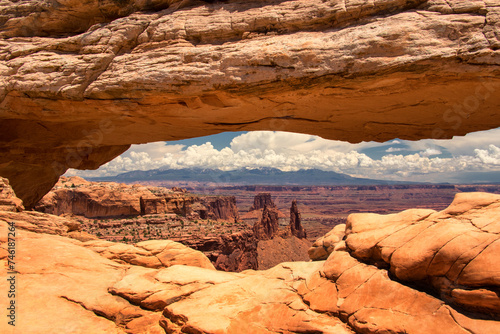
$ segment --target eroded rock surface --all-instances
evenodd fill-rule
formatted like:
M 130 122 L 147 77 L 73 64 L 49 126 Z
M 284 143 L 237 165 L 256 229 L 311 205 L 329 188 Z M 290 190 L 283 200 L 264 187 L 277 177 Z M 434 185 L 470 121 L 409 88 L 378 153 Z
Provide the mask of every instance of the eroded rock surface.
M 279 227 L 279 213 L 276 207 L 272 206 L 264 205 L 260 219 L 254 224 L 253 229 L 255 237 L 259 240 L 268 240 L 272 239 L 280 234 Z
M 144 267 L 151 268 L 169 267 L 176 264 L 181 265 L 193 266 L 215 270 L 209 259 L 202 253 L 191 248 L 187 247 L 180 243 L 169 240 L 153 240 L 143 241 L 133 245 L 100 240 L 92 240 L 84 243 L 83 246 L 92 249 L 104 257 L 120 263 L 127 263 Z
M 16 212 L 23 211 L 24 209 L 22 202 L 15 194 L 10 185 L 8 179 L 0 177 L 0 211 L 12 211 Z
M 192 248 L 203 252 L 212 262 L 217 270 L 229 271 L 234 272 L 239 272 L 248 269 L 258 269 L 258 259 L 257 249 L 258 241 L 255 237 L 253 231 L 249 230 L 213 237 L 196 237 L 190 236 L 187 238 L 179 238 L 178 241 Z
M 319 238 L 314 242 L 312 246 L 308 251 L 310 259 L 315 260 L 326 260 L 331 253 L 336 249 L 345 248 L 345 243 L 342 241 L 345 235 L 346 224 L 339 224 L 330 231 L 325 235 Z
M 360 1 L 331 0 L 197 1 L 158 0 L 150 1 L 4 1 L 0 2 L 0 153 L 0 174 L 8 178 L 29 209 L 53 186 L 68 167 L 84 169 L 96 168 L 126 150 L 130 144 L 187 138 L 225 131 L 258 130 L 281 130 L 306 133 L 352 142 L 394 139 L 445 138 L 500 126 L 498 114 L 500 78 L 500 8 L 497 1 L 414 0 Z
M 439 295 L 446 302 L 461 308 L 493 315 L 500 316 L 500 267 L 496 259 L 500 242 L 500 195 L 484 193 L 458 193 L 453 202 L 447 209 L 440 212 L 423 209 L 414 209 L 391 215 L 365 214 L 352 214 L 348 218 L 346 227 L 339 225 L 328 235 L 317 240 L 309 251 L 310 256 L 313 260 L 322 259 L 336 251 L 349 251 L 350 255 L 362 262 L 375 265 L 380 268 L 386 268 L 397 280 Z
M 293 199 L 290 209 L 290 224 L 289 222 L 290 231 L 291 235 L 301 239 L 303 239 L 307 238 L 307 234 L 301 223 L 301 215 L 297 205 L 297 201 Z
M 66 214 L 83 216 L 89 218 L 101 218 L 125 216 L 132 216 L 173 213 L 185 216 L 191 212 L 190 207 L 194 200 L 189 194 L 165 188 L 149 187 L 136 184 L 130 185 L 112 182 L 90 182 L 78 177 L 62 177 L 53 189 L 36 205 L 35 209 L 42 212 L 58 215 Z
M 236 204 L 236 198 L 233 196 L 204 196 L 199 198 L 194 199 L 194 201 L 199 203 L 203 206 L 198 212 L 201 219 L 210 219 L 217 220 L 230 221 L 235 222 L 239 220 L 239 215 L 238 210 Z

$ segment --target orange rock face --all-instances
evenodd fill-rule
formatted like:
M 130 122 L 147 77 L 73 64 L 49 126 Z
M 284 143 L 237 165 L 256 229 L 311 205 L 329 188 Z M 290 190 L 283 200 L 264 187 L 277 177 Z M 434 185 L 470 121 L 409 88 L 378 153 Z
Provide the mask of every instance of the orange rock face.
M 83 216 L 90 218 L 98 218 L 125 216 L 135 216 L 149 214 L 156 214 L 173 213 L 183 215 L 190 213 L 190 207 L 193 202 L 192 197 L 182 192 L 174 192 L 164 188 L 147 187 L 138 185 L 129 185 L 111 182 L 89 182 L 77 177 L 67 178 L 63 177 L 52 191 L 45 196 L 34 208 L 39 211 L 58 215 L 65 214 L 71 214 Z
M 301 215 L 298 209 L 297 202 L 296 200 L 293 200 L 292 203 L 290 210 L 290 233 L 294 236 L 301 239 L 305 239 L 307 236 L 307 234 L 301 223 Z
M 78 177 L 62 177 L 55 187 L 35 205 L 35 210 L 56 215 L 69 214 L 83 216 L 89 218 L 104 218 L 111 217 L 165 214 L 174 214 L 196 218 L 231 221 L 233 222 L 239 219 L 238 212 L 235 202 L 235 198 L 230 196 L 208 196 L 194 197 L 183 189 L 168 189 L 160 187 L 147 187 L 136 184 L 132 185 L 110 182 L 90 182 Z
M 0 211 L 12 211 L 16 212 L 24 210 L 24 208 L 22 204 L 22 200 L 16 197 L 15 193 L 10 186 L 8 179 L 0 177 Z
M 279 234 L 279 221 L 278 223 L 279 216 L 278 209 L 274 206 L 270 206 L 264 205 L 261 218 L 254 224 L 253 229 L 255 237 L 259 240 L 269 240 L 273 238 Z
M 500 316 L 500 298 L 497 291 L 500 284 L 500 267 L 496 258 L 500 243 L 499 239 L 500 223 L 497 217 L 500 213 L 500 196 L 486 193 L 459 193 L 452 204 L 446 210 L 439 212 L 417 209 L 389 215 L 363 214 L 354 214 L 349 216 L 345 230 L 345 249 L 357 260 L 387 269 L 401 282 L 425 287 L 426 291 L 439 294 L 443 300 L 453 305 L 472 311 Z M 331 253 L 335 253 L 333 248 L 324 247 L 326 237 L 316 241 L 310 251 L 311 258 L 320 259 Z

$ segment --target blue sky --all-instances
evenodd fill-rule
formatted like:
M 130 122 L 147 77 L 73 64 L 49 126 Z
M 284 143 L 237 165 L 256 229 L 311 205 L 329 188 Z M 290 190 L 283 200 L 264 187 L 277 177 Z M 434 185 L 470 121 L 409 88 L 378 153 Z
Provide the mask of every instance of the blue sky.
M 500 128 L 474 133 L 448 140 L 431 140 L 407 141 L 396 139 L 384 143 L 364 142 L 357 144 L 328 140 L 316 136 L 277 131 L 228 132 L 215 135 L 177 141 L 134 145 L 124 154 L 95 171 L 80 171 L 70 170 L 66 175 L 79 175 L 85 177 L 110 176 L 129 171 L 140 170 L 199 167 L 229 170 L 240 168 L 275 167 L 284 170 L 297 170 L 314 168 L 342 173 L 357 177 L 403 181 L 464 183 L 481 182 L 500 182 Z
M 226 147 L 229 147 L 231 142 L 234 138 L 246 133 L 246 131 L 240 131 L 238 132 L 226 132 L 214 135 L 193 138 L 171 142 L 165 142 L 168 144 L 179 144 L 186 145 L 186 147 L 193 145 L 201 145 L 207 142 L 211 142 L 211 143 L 215 149 L 220 150 Z

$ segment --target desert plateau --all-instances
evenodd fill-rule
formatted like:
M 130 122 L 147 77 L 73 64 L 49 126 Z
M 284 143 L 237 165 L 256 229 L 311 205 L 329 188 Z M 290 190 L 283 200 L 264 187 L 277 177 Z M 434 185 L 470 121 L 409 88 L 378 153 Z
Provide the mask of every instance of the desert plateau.
M 0 320 L 0 334 L 494 334 L 500 330 L 500 0 L 0 0 Z

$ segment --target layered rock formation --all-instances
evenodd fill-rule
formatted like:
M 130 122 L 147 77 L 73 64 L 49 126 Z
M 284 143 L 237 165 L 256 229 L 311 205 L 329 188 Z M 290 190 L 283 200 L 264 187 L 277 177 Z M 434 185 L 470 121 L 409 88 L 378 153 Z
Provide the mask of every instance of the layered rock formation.
M 264 209 L 265 206 L 272 207 L 276 207 L 276 206 L 273 200 L 270 193 L 258 193 L 254 198 L 254 202 L 249 211 Z
M 8 223 L 14 221 L 17 228 L 16 242 L 20 245 L 15 255 L 17 275 L 16 298 L 18 320 L 15 330 L 4 321 L 0 323 L 1 333 L 159 333 L 341 333 L 428 333 L 487 334 L 500 332 L 498 308 L 499 264 L 496 260 L 499 229 L 500 196 L 481 193 L 458 195 L 449 208 L 443 211 L 411 210 L 388 216 L 366 214 L 350 216 L 346 230 L 345 247 L 333 250 L 326 261 L 284 263 L 265 271 L 223 272 L 203 267 L 202 255 L 170 241 L 148 241 L 134 246 L 98 241 L 83 242 L 60 235 L 65 233 L 57 223 L 46 225 L 46 231 L 31 232 L 25 228 L 32 225 L 41 226 L 44 220 L 62 218 L 36 212 L 31 218 L 41 222 L 26 222 L 26 212 L 0 211 L 0 261 L 3 269 L 8 255 L 6 239 Z M 429 290 L 433 281 L 449 280 L 439 295 Z M 183 255 L 191 252 L 200 260 L 191 261 Z M 0 289 L 6 292 L 8 282 L 1 279 Z M 7 298 L 1 298 L 0 307 L 7 308 Z M 202 268 L 178 264 L 202 264 Z M 39 299 L 46 301 L 45 307 L 40 308 Z
M 216 237 L 197 237 L 183 238 L 178 240 L 183 244 L 195 249 L 203 252 L 212 262 L 217 270 L 238 272 L 249 269 L 258 269 L 258 265 L 257 260 L 258 256 L 257 251 L 257 245 L 258 241 L 255 237 L 253 231 L 244 231 L 235 233 L 226 234 Z
M 289 223 L 290 231 L 291 235 L 301 239 L 303 239 L 307 238 L 307 234 L 301 223 L 301 215 L 298 209 L 297 202 L 296 200 L 293 200 L 290 209 L 290 225 Z
M 13 212 L 23 211 L 24 209 L 22 202 L 19 198 L 16 197 L 11 187 L 10 187 L 8 179 L 0 177 L 0 211 L 15 211 Z
M 156 268 L 169 267 L 173 265 L 184 265 L 204 268 L 216 270 L 209 259 L 200 252 L 176 242 L 169 240 L 151 240 L 140 242 L 134 245 L 113 242 L 101 240 L 91 240 L 83 243 L 83 246 L 93 250 L 102 256 L 120 263 L 129 264 L 150 268 Z
M 0 175 L 7 177 L 28 208 L 32 207 L 56 182 L 68 167 L 84 169 L 95 168 L 117 156 L 134 143 L 179 139 L 228 131 L 267 129 L 300 132 L 353 142 L 394 139 L 445 138 L 500 126 L 498 114 L 500 78 L 499 8 L 496 1 L 419 0 L 415 1 L 272 0 L 258 1 L 233 0 L 221 2 L 161 0 L 149 1 L 6 1 L 0 3 L 0 111 Z
M 233 196 L 205 196 L 201 197 L 197 197 L 194 201 L 201 204 L 201 207 L 198 207 L 196 211 L 201 219 L 209 219 L 216 220 L 231 221 L 235 222 L 239 220 L 239 216 L 238 209 L 236 205 L 236 198 Z
M 169 189 L 157 187 L 148 187 L 136 184 L 132 185 L 110 182 L 90 182 L 78 177 L 62 177 L 58 184 L 34 207 L 38 211 L 57 215 L 68 214 L 78 215 L 90 218 L 107 218 L 111 217 L 168 214 L 176 214 L 182 216 L 192 216 L 196 218 L 231 221 L 237 221 L 239 217 L 234 196 L 206 196 L 196 197 L 179 188 L 175 189 Z M 200 204 L 193 208 L 193 203 Z
M 111 182 L 90 182 L 78 177 L 67 178 L 63 177 L 52 191 L 47 194 L 36 206 L 35 209 L 42 212 L 58 215 L 65 214 L 71 214 L 83 216 L 89 218 L 102 218 L 124 216 L 135 216 L 149 214 L 173 213 L 185 216 L 189 212 L 189 208 L 193 201 L 192 197 L 183 193 L 177 193 L 164 188 L 147 187 L 139 185 L 129 185 Z
M 255 237 L 260 240 L 269 240 L 273 238 L 279 234 L 278 211 L 275 206 L 269 206 L 265 205 L 262 211 L 262 215 L 260 219 L 254 224 L 253 229 Z

